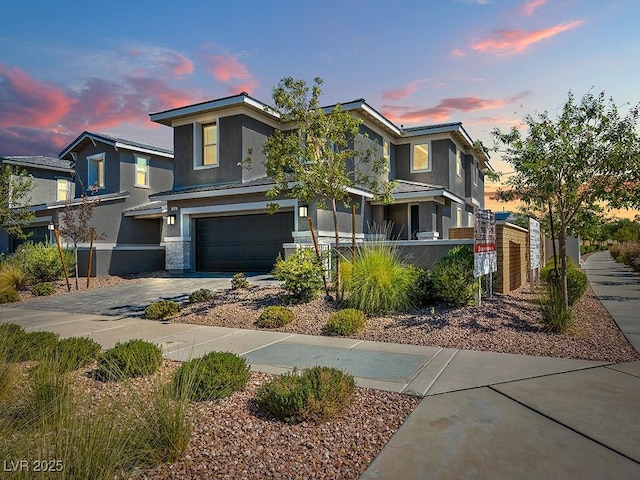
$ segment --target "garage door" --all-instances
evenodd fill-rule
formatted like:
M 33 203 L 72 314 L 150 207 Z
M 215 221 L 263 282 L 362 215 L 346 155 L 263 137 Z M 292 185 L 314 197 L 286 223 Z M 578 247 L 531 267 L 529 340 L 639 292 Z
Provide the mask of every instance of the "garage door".
M 282 245 L 292 241 L 293 219 L 293 212 L 281 212 L 272 215 L 260 214 L 202 218 L 196 219 L 196 270 L 201 271 L 265 272 L 272 270 L 276 258 L 282 251 Z

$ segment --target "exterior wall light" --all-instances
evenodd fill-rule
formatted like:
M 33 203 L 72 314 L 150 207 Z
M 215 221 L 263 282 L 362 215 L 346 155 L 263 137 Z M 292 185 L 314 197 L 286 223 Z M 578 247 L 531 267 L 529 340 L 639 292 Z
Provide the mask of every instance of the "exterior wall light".
M 300 205 L 298 208 L 298 213 L 299 217 L 307 217 L 308 215 L 308 206 L 306 205 Z
M 167 223 L 167 225 L 173 225 L 175 224 L 176 216 L 174 215 L 170 215 L 166 217 Z

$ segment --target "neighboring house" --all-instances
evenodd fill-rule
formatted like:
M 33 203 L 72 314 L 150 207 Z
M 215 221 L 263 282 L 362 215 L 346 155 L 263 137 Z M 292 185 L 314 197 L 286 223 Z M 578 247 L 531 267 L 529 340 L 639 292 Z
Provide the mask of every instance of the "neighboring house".
M 7 165 L 12 168 L 14 172 L 23 171 L 33 178 L 33 188 L 30 195 L 30 203 L 34 208 L 38 208 L 49 203 L 63 202 L 74 197 L 73 169 L 72 162 L 58 158 L 42 156 L 6 156 L 0 158 L 0 167 Z M 23 230 L 28 236 L 27 240 L 37 242 L 50 241 L 52 235 L 49 225 L 53 224 L 54 217 L 50 214 L 40 216 Z M 0 229 L 0 252 L 5 253 L 13 252 L 22 241 L 10 236 L 5 230 Z
M 333 237 L 333 222 L 331 213 L 318 207 L 317 202 L 302 206 L 296 199 L 279 198 L 280 211 L 273 215 L 266 214 L 267 200 L 264 193 L 273 185 L 266 175 L 261 146 L 275 129 L 293 130 L 293 126 L 281 126 L 277 113 L 261 102 L 243 93 L 233 96 L 152 114 L 150 120 L 173 128 L 175 153 L 173 189 L 150 196 L 152 200 L 167 202 L 167 228 L 163 241 L 166 248 L 166 268 L 171 271 L 269 271 L 283 245 L 295 242 L 308 243 L 311 237 L 305 216 L 311 218 L 321 241 L 330 242 Z M 460 123 L 453 123 L 403 129 L 395 125 L 361 99 L 341 106 L 362 121 L 359 143 L 366 146 L 375 141 L 380 156 L 387 158 L 389 163 L 388 179 L 398 182 L 392 194 L 396 203 L 386 206 L 374 201 L 371 192 L 354 188 L 350 192 L 357 206 L 356 231 L 359 240 L 374 232 L 370 226 L 393 222 L 393 239 L 422 242 L 448 238 L 449 228 L 473 225 L 473 209 L 484 205 L 484 174 L 490 167 L 487 154 L 475 144 Z M 351 213 L 344 208 L 339 213 L 340 237 L 351 239 Z M 253 163 L 250 169 L 245 162 L 249 149 L 253 150 Z

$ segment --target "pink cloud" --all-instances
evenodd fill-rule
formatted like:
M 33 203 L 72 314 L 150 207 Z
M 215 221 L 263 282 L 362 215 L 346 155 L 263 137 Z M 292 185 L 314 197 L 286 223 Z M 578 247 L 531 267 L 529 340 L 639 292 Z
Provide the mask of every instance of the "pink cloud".
M 532 45 L 543 40 L 551 38 L 561 33 L 581 26 L 585 22 L 582 20 L 576 20 L 567 22 L 545 29 L 531 31 L 517 30 L 500 30 L 495 32 L 495 35 L 480 42 L 472 43 L 471 48 L 477 51 L 502 56 L 520 52 Z
M 0 111 L 0 127 L 7 127 L 26 124 L 38 127 L 54 124 L 63 118 L 71 108 L 74 102 L 64 90 L 38 81 L 32 78 L 25 72 L 18 68 L 0 64 L 0 103 L 2 107 Z
M 430 81 L 430 79 L 419 79 L 411 82 L 401 87 L 398 87 L 394 89 L 384 91 L 382 94 L 382 98 L 387 101 L 397 101 L 409 96 L 417 91 L 420 86 Z
M 194 71 L 194 66 L 193 62 L 182 54 L 175 54 L 172 58 L 168 59 L 167 64 L 171 72 L 177 76 L 191 75 Z
M 238 61 L 235 57 L 228 55 L 211 55 L 206 58 L 207 70 L 220 82 L 227 84 L 227 90 L 231 93 L 239 93 L 243 91 L 250 93 L 257 87 L 257 82 L 252 74 L 245 65 Z
M 467 53 L 462 50 L 458 49 L 456 49 L 451 52 L 452 56 L 459 58 L 467 56 Z
M 519 9 L 523 16 L 530 16 L 534 13 L 536 9 L 545 4 L 547 0 L 528 0 L 521 5 Z

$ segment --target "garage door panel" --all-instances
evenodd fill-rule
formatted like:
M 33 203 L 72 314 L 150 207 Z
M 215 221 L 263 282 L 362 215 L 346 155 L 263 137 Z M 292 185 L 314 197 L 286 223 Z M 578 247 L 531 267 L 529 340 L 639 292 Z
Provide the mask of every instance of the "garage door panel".
M 282 251 L 282 244 L 292 241 L 291 232 L 293 228 L 293 212 L 282 212 L 272 215 L 261 214 L 203 218 L 196 219 L 196 269 L 200 271 L 271 271 L 276 258 Z

